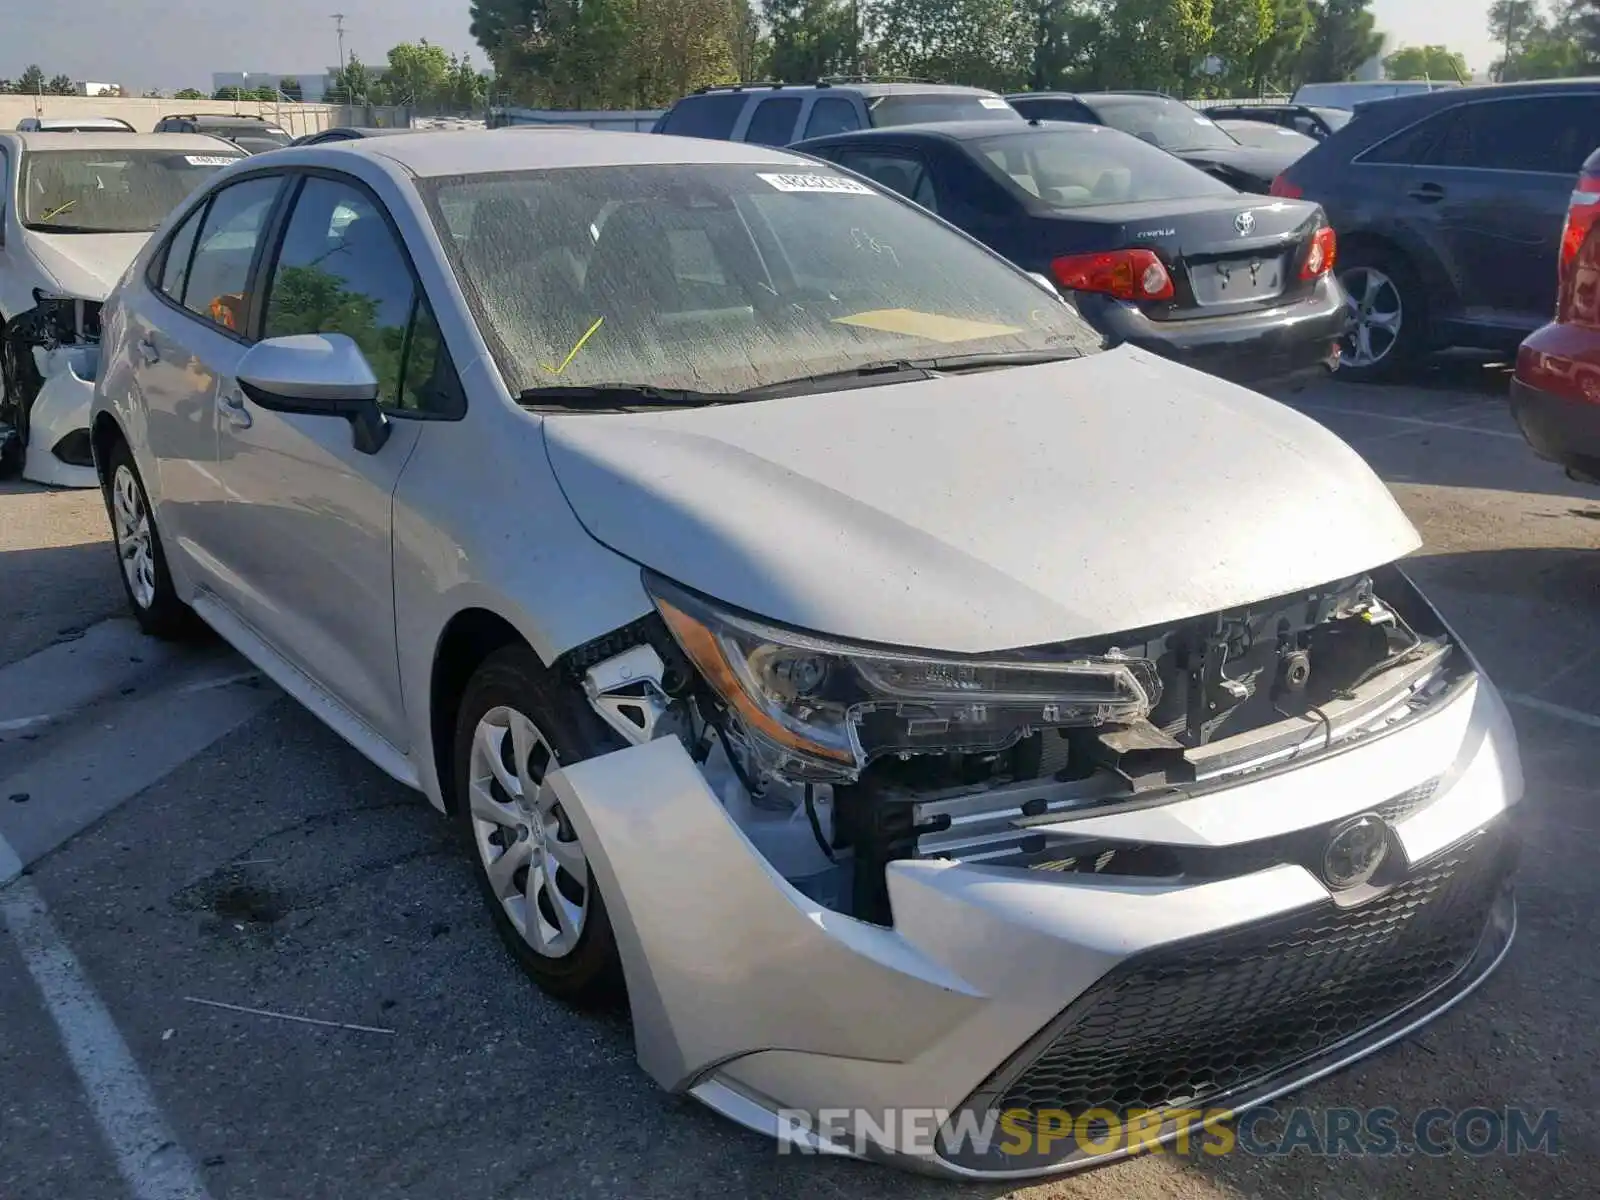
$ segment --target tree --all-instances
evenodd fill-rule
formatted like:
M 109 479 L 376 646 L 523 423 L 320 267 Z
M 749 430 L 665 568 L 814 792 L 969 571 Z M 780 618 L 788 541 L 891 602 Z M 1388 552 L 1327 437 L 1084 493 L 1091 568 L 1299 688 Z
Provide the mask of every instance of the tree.
M 1220 61 L 1222 69 L 1211 88 L 1224 96 L 1250 89 L 1254 74 L 1253 67 L 1255 55 L 1274 34 L 1278 7 L 1275 0 L 1213 0 L 1212 19 L 1213 33 L 1206 52 Z
M 1439 44 L 1420 47 L 1404 47 L 1384 58 L 1385 73 L 1389 78 L 1399 80 L 1444 80 L 1465 82 L 1470 76 L 1463 55 Z
M 344 67 L 332 74 L 326 96 L 328 102 L 343 104 L 359 104 L 372 103 L 373 80 L 368 69 L 356 54 L 352 53 Z
M 72 78 L 65 74 L 57 74 L 46 83 L 44 89 L 47 93 L 55 95 L 75 95 L 77 91 L 76 85 Z
M 873 56 L 878 66 L 893 74 L 1007 90 L 1021 86 L 1027 77 L 1030 34 L 1012 0 L 882 0 L 874 14 Z
M 1100 86 L 1159 90 L 1186 96 L 1215 33 L 1213 0 L 1107 0 L 1105 27 L 1097 52 L 1096 73 Z
M 751 0 L 730 0 L 731 10 L 730 14 L 729 39 L 736 78 L 740 81 L 753 81 L 764 77 L 771 52 L 771 42 L 764 34 L 758 17 Z
M 858 65 L 858 39 L 851 7 L 843 0 L 764 0 L 763 12 L 772 37 L 768 72 L 775 79 L 790 82 L 805 82 L 848 71 Z
M 1382 47 L 1382 37 L 1375 29 L 1375 19 L 1370 10 L 1371 0 L 1312 0 L 1310 5 L 1313 27 L 1303 46 L 1296 74 L 1299 82 L 1336 82 L 1350 79 L 1359 68 L 1379 53 Z
M 197 89 L 191 88 L 185 88 L 179 90 L 174 93 L 174 98 L 181 100 L 201 100 L 205 99 L 204 93 Z
M 1583 73 L 1587 66 L 1581 39 L 1579 4 L 1557 2 L 1548 14 L 1529 0 L 1498 0 L 1489 10 L 1489 29 L 1492 37 L 1501 43 L 1507 53 L 1491 67 L 1491 77 L 1504 82 L 1563 77 Z
M 445 50 L 422 39 L 415 43 L 401 43 L 388 50 L 388 68 L 384 74 L 395 103 L 417 106 L 435 106 L 445 99 L 452 83 L 452 60 Z
M 292 101 L 299 102 L 303 100 L 303 88 L 297 77 L 284 77 L 279 80 L 278 90 L 281 95 Z
M 1314 19 L 1307 0 L 1274 0 L 1270 34 L 1252 53 L 1243 78 L 1234 78 L 1235 86 L 1252 95 L 1261 95 L 1270 90 L 1285 91 L 1295 78 L 1296 68 L 1304 46 L 1314 29 Z
M 244 98 L 244 92 L 238 86 L 229 85 L 217 89 L 213 94 L 212 99 L 222 101 L 237 101 Z
M 36 64 L 30 64 L 16 81 L 13 88 L 18 94 L 37 95 L 43 94 L 47 89 L 47 81 L 42 69 Z

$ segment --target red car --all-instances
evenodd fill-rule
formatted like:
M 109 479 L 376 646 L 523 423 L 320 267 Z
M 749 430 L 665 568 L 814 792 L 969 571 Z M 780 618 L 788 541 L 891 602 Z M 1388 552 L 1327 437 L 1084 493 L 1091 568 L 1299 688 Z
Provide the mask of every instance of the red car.
M 1512 410 L 1526 440 L 1541 457 L 1564 466 L 1571 478 L 1600 485 L 1600 151 L 1594 152 L 1585 163 L 1570 204 L 1561 247 L 1558 302 L 1555 320 L 1529 337 L 1520 347 L 1511 396 Z

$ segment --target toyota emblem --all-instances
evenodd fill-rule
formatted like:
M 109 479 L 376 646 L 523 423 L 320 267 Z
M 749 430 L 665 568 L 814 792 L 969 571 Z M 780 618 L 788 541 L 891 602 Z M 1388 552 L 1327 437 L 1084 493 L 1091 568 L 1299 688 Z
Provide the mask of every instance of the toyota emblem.
M 1341 824 L 1332 834 L 1324 852 L 1322 874 L 1328 885 L 1337 890 L 1349 889 L 1368 882 L 1382 864 L 1388 852 L 1388 830 L 1382 819 L 1371 813 L 1355 817 Z
M 1255 220 L 1253 214 L 1247 211 L 1237 215 L 1234 222 L 1237 232 L 1242 236 L 1248 236 L 1254 228 Z

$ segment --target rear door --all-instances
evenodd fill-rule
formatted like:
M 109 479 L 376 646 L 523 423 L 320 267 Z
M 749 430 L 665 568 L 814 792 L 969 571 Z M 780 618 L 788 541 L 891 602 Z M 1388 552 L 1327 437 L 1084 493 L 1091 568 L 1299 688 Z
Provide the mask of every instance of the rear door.
M 253 262 L 285 180 L 279 173 L 247 177 L 219 189 L 172 233 L 145 280 L 147 286 L 126 289 L 134 385 L 143 405 L 147 442 L 154 461 L 165 535 L 176 540 L 198 574 L 195 581 L 220 592 L 227 589 L 234 555 L 221 530 L 221 511 L 225 497 L 216 477 L 218 403 L 245 349 L 251 297 L 247 288 Z
M 1530 332 L 1549 319 L 1554 308 L 1559 244 L 1572 185 L 1586 157 L 1600 142 L 1600 91 L 1480 100 L 1456 106 L 1431 146 L 1424 164 L 1410 175 L 1403 203 L 1436 212 L 1440 233 L 1462 299 L 1462 322 Z

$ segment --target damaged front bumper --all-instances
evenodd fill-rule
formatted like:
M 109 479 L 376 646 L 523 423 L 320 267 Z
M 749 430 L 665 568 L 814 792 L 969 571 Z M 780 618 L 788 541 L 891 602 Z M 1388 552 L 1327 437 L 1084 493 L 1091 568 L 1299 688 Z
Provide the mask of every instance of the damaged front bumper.
M 1025 1177 L 1065 1171 L 1138 1150 L 1127 1138 L 1061 1138 L 1061 1125 L 1096 1109 L 1141 1126 L 1140 1145 L 1177 1136 L 1181 1112 L 1247 1108 L 1302 1085 L 1399 1038 L 1464 996 L 1497 965 L 1511 940 L 1515 915 L 1508 882 L 1516 848 L 1506 811 L 1520 799 L 1523 779 L 1509 716 L 1488 679 L 1474 674 L 1418 718 L 1287 769 L 1262 771 L 1198 795 L 1065 815 L 1051 826 L 1113 843 L 1165 847 L 1210 864 L 1199 876 L 1141 879 L 931 858 L 894 860 L 885 867 L 892 925 L 870 924 L 820 905 L 790 885 L 750 842 L 677 737 L 662 737 L 568 767 L 546 778 L 577 830 L 604 895 L 624 964 L 640 1064 L 663 1088 L 691 1094 L 739 1123 L 808 1148 L 885 1159 L 914 1169 L 961 1177 Z M 1354 887 L 1333 887 L 1357 815 L 1388 838 L 1385 871 Z M 933 1111 L 937 1121 L 895 1119 Z
M 33 348 L 33 355 L 42 383 L 29 412 L 27 442 L 22 472 L 23 478 L 39 483 L 64 487 L 91 488 L 99 486 L 90 444 L 89 418 L 99 355 L 99 345 L 60 345 L 51 349 Z

